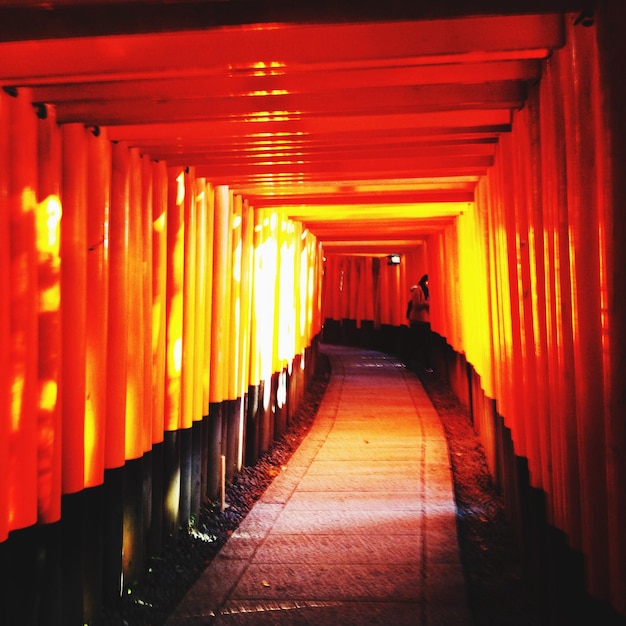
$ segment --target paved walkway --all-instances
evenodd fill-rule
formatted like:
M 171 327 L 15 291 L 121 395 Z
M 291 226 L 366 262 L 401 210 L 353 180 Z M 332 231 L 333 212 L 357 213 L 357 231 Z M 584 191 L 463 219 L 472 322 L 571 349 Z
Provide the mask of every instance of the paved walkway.
M 445 438 L 440 421 L 418 378 L 395 359 L 381 353 L 354 348 L 323 345 L 333 367 L 330 382 L 312 428 L 296 452 L 167 621 L 165 626 L 236 625 L 304 625 L 465 626 L 471 624 L 458 548 L 452 480 Z

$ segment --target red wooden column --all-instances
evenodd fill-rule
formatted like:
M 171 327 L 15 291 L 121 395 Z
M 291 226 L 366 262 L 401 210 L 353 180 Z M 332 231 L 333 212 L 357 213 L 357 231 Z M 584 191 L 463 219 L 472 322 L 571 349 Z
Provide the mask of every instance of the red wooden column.
M 40 437 L 38 458 L 39 476 L 38 483 L 39 521 L 45 523 L 59 521 L 61 513 L 61 432 L 61 411 L 59 394 L 61 362 L 61 286 L 60 228 L 62 213 L 60 196 L 61 176 L 61 133 L 57 124 L 54 107 L 46 107 L 38 124 L 38 179 L 37 232 L 39 267 L 38 277 L 39 287 L 39 408 L 38 431 L 48 433 L 48 437 Z
M 86 404 L 85 427 L 85 485 L 89 487 L 101 484 L 104 478 L 106 417 L 108 392 L 107 377 L 107 333 L 109 298 L 109 214 L 111 179 L 111 145 L 102 129 L 97 135 L 89 134 L 87 144 L 88 171 L 87 200 L 87 284 L 89 288 L 86 295 Z
M 194 356 L 195 383 L 193 393 L 193 421 L 201 421 L 203 417 L 208 414 L 208 400 L 205 408 L 203 401 L 205 394 L 205 381 L 206 383 L 206 394 L 208 394 L 208 376 L 205 380 L 204 372 L 207 328 L 206 321 L 207 283 L 208 266 L 206 260 L 208 243 L 206 239 L 207 219 L 206 180 L 198 177 L 195 181 L 193 199 L 195 203 L 196 219 L 195 238 L 196 244 L 196 259 L 195 307 L 196 341 L 197 345 Z
M 143 333 L 143 379 L 142 383 L 143 393 L 142 405 L 143 409 L 141 432 L 141 445 L 143 453 L 150 452 L 154 441 L 153 424 L 153 391 L 152 387 L 153 379 L 153 334 L 152 329 L 153 317 L 152 313 L 153 295 L 152 291 L 153 285 L 153 208 L 155 191 L 154 186 L 154 172 L 153 163 L 145 155 L 141 160 L 141 198 L 140 215 L 141 219 L 140 232 L 142 245 L 141 252 L 142 299 L 141 306 Z
M 558 84 L 559 62 L 556 56 L 545 70 L 541 88 L 540 129 L 542 156 L 542 190 L 543 194 L 545 255 L 548 371 L 547 382 L 550 390 L 548 404 L 552 419 L 550 423 L 550 457 L 554 477 L 552 505 L 556 526 L 566 532 L 573 548 L 581 549 L 580 511 L 580 499 L 578 487 L 578 454 L 576 438 L 573 373 L 574 362 L 572 336 L 572 316 L 568 236 L 567 225 L 566 179 L 565 162 L 565 133 L 562 108 L 563 104 Z
M 148 330 L 144 325 L 143 303 L 144 291 L 143 271 L 142 200 L 142 158 L 138 149 L 132 147 L 130 151 L 129 174 L 128 252 L 128 289 L 127 293 L 128 303 L 127 332 L 126 408 L 125 441 L 125 456 L 127 460 L 140 458 L 144 452 L 143 445 L 144 393 L 144 332 Z
M 111 193 L 109 223 L 109 295 L 107 361 L 107 382 L 108 386 L 105 443 L 105 465 L 106 469 L 123 467 L 125 460 L 125 426 L 128 356 L 127 352 L 128 340 L 128 302 L 129 240 L 129 177 L 130 155 L 128 147 L 123 143 L 115 143 L 112 147 Z
M 502 152 L 499 156 L 500 165 L 497 195 L 498 199 L 499 221 L 498 227 L 503 231 L 499 259 L 502 266 L 502 283 L 506 290 L 500 292 L 507 295 L 502 298 L 508 300 L 503 305 L 503 320 L 507 327 L 510 342 L 506 342 L 507 350 L 507 364 L 506 369 L 507 383 L 511 391 L 511 401 L 509 405 L 509 420 L 516 453 L 523 457 L 528 457 L 528 445 L 524 414 L 525 399 L 524 392 L 524 376 L 522 319 L 520 313 L 520 305 L 523 301 L 517 269 L 517 228 L 514 211 L 506 208 L 515 206 L 515 191 L 510 181 L 514 180 L 515 173 L 510 156 L 512 152 L 510 137 L 503 137 Z
M 262 289 L 263 215 L 263 210 L 254 210 L 253 254 L 251 306 L 250 335 L 250 351 L 249 378 L 251 386 L 258 386 L 262 378 L 262 359 L 261 348 L 262 344 L 260 330 L 262 326 L 260 316 L 261 311 Z
M 62 193 L 63 213 L 61 246 L 62 268 L 63 361 L 61 395 L 63 411 L 63 493 L 74 493 L 83 489 L 85 473 L 85 402 L 86 380 L 86 303 L 87 281 L 87 210 L 87 137 L 85 127 L 80 124 L 68 124 L 63 127 L 63 182 Z
M 223 404 L 227 394 L 229 366 L 228 348 L 230 305 L 230 274 L 229 270 L 231 239 L 231 192 L 227 186 L 221 185 L 214 189 L 214 204 L 212 276 L 213 282 L 211 308 L 211 334 L 209 402 L 209 422 L 207 466 L 207 491 L 210 498 L 218 496 L 220 481 L 220 457 L 225 453 L 226 423 Z
M 215 188 L 213 268 L 213 290 L 211 336 L 211 369 L 210 402 L 215 403 L 221 402 L 226 398 L 228 381 L 228 342 L 230 306 L 229 298 L 230 292 L 228 281 L 229 277 L 228 261 L 230 257 L 231 238 L 230 233 L 230 192 L 227 186 L 219 186 Z
M 241 324 L 241 335 L 239 360 L 241 365 L 239 388 L 242 396 L 247 390 L 250 383 L 250 363 L 251 353 L 250 349 L 251 341 L 250 337 L 251 333 L 250 329 L 252 313 L 252 291 L 254 252 L 254 210 L 245 199 L 242 206 L 242 229 L 241 285 Z
M 196 330 L 196 287 L 198 259 L 197 254 L 197 205 L 195 195 L 195 175 L 192 169 L 185 172 L 183 179 L 184 188 L 183 209 L 184 232 L 183 279 L 183 289 L 182 293 L 183 305 L 181 380 L 181 416 L 179 427 L 185 429 L 191 428 L 194 417 L 194 392 L 196 381 L 195 352 L 201 348 L 197 343 Z
M 605 202 L 601 207 L 600 220 L 603 235 L 606 264 L 603 269 L 606 293 L 606 316 L 603 331 L 611 334 L 606 350 L 608 419 L 607 424 L 607 456 L 608 508 L 611 586 L 610 590 L 612 603 L 621 615 L 626 616 L 626 537 L 623 530 L 626 526 L 626 453 L 626 386 L 624 382 L 624 361 L 626 353 L 626 299 L 623 288 L 626 283 L 626 215 L 622 208 L 626 205 L 626 182 L 623 175 L 626 170 L 626 126 L 623 113 L 626 108 L 626 86 L 623 79 L 623 59 L 626 52 L 626 40 L 623 34 L 623 25 L 626 19 L 626 4 L 617 0 L 602 3 L 598 8 L 598 40 L 600 44 L 600 87 L 594 97 L 603 99 L 603 113 L 606 119 L 605 129 L 609 129 L 606 169 L 603 173 L 607 182 Z
M 5 294 L 8 305 L 8 340 L 3 350 L 7 355 L 6 371 L 10 408 L 1 418 L 7 419 L 6 428 L 6 507 L 9 529 L 23 528 L 37 522 L 37 385 L 38 299 L 35 221 L 37 173 L 37 158 L 36 119 L 27 90 L 20 90 L 16 98 L 2 98 L 8 114 L 5 140 L 7 152 L 6 208 L 4 212 L 8 221 L 8 268 L 8 290 Z
M 228 281 L 230 286 L 228 346 L 229 368 L 226 396 L 228 400 L 236 400 L 240 395 L 240 373 L 242 366 L 240 361 L 241 319 L 241 273 L 242 251 L 242 214 L 243 198 L 237 193 L 232 199 L 232 209 L 230 233 L 231 241 L 230 247 L 231 261 Z
M 203 415 L 208 415 L 210 398 L 211 362 L 212 340 L 213 281 L 214 232 L 215 224 L 215 195 L 213 187 L 208 181 L 204 180 L 203 185 L 204 200 L 206 217 L 205 228 L 201 235 L 204 239 L 205 245 L 204 254 L 206 299 L 203 313 L 205 326 L 203 360 L 202 368 L 203 372 L 202 385 L 203 390 L 202 403 Z
M 579 27 L 570 30 L 570 44 L 563 50 L 564 64 L 561 78 L 566 135 L 569 235 L 572 283 L 576 415 L 578 430 L 583 551 L 586 556 L 587 589 L 592 595 L 603 600 L 608 599 L 609 544 L 608 519 L 604 513 L 608 506 L 606 452 L 603 335 L 602 323 L 605 274 L 601 264 L 599 205 L 599 190 L 605 184 L 599 166 L 604 160 L 604 147 L 594 127 L 598 122 L 599 105 L 594 92 L 598 88 L 594 81 L 597 69 L 595 34 L 592 30 Z
M 11 430 L 11 387 L 10 350 L 0 350 L 0 501 L 9 503 L 9 442 Z M 5 296 L 0 301 L 0 345 L 7 346 L 11 343 L 10 328 L 10 269 L 11 265 L 10 246 L 10 217 L 9 210 L 0 211 L 0 292 Z M 0 91 L 0 204 L 7 206 L 8 201 L 10 176 L 9 167 L 9 135 L 10 123 L 8 95 Z M 10 528 L 9 510 L 7 506 L 0 516 L 0 542 L 7 538 Z
M 151 291 L 152 343 L 152 443 L 157 444 L 163 442 L 164 430 L 166 351 L 166 316 L 167 300 L 166 296 L 167 276 L 167 210 L 168 186 L 167 169 L 164 162 L 152 163 L 153 176 L 152 213 L 151 217 L 152 241 L 152 287 Z
M 184 253 L 184 200 L 185 194 L 184 173 L 171 168 L 168 172 L 167 254 L 167 290 L 166 321 L 167 325 L 166 344 L 165 413 L 165 431 L 176 431 L 180 424 L 181 398 L 181 383 L 183 351 L 183 309 Z

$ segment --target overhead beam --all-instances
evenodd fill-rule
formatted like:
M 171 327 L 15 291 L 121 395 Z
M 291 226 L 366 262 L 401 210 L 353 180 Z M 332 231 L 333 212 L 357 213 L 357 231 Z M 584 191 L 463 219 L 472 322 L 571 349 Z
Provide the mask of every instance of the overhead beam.
M 520 108 L 526 97 L 525 83 L 511 81 L 500 81 L 476 84 L 460 84 L 400 86 L 380 88 L 333 89 L 331 84 L 316 93 L 299 94 L 263 92 L 243 97 L 204 95 L 202 91 L 191 97 L 182 98 L 175 92 L 166 97 L 145 97 L 138 93 L 128 100 L 119 98 L 57 103 L 57 120 L 61 123 L 79 122 L 104 125 L 157 123 L 167 123 L 174 119 L 178 122 L 193 120 L 210 120 L 253 121 L 257 116 L 266 117 L 270 111 L 303 117 L 310 116 L 415 113 L 457 109 Z
M 0 81 L 9 84 L 76 82 L 125 78 L 142 79 L 160 71 L 162 76 L 175 77 L 182 67 L 189 74 L 215 68 L 237 75 L 264 75 L 279 74 L 286 68 L 315 66 L 319 69 L 366 66 L 387 66 L 391 63 L 414 65 L 419 61 L 426 65 L 459 55 L 473 55 L 467 60 L 483 61 L 494 55 L 493 60 L 519 58 L 522 50 L 527 58 L 545 58 L 550 50 L 564 45 L 563 17 L 557 14 L 507 17 L 472 17 L 461 19 L 407 22 L 282 26 L 263 28 L 230 28 L 144 35 L 47 40 L 44 47 L 39 41 L 20 41 L 0 43 Z
M 398 20 L 428 20 L 483 15 L 511 15 L 531 13 L 553 13 L 593 9 L 594 1 L 572 0 L 447 0 L 443 2 L 417 2 L 413 0 L 387 0 L 383 2 L 364 2 L 360 0 L 318 0 L 314 2 L 293 2 L 289 0 L 235 0 L 226 2 L 184 0 L 163 2 L 144 0 L 121 2 L 117 1 L 67 0 L 63 2 L 32 0 L 6 0 L 0 14 L 0 41 L 8 41 L 93 36 L 112 34 L 143 34 L 147 33 L 181 31 L 240 25 L 265 24 L 307 24 L 364 22 Z
M 383 67 L 350 67 L 342 69 L 328 68 L 322 72 L 314 71 L 304 68 L 266 75 L 239 75 L 208 69 L 203 73 L 196 70 L 188 74 L 185 67 L 180 68 L 176 76 L 161 76 L 158 70 L 149 78 L 131 79 L 122 76 L 117 80 L 101 80 L 72 82 L 32 85 L 34 100 L 50 103 L 113 101 L 139 98 L 160 100 L 175 98 L 180 100 L 197 98 L 201 95 L 216 97 L 230 97 L 280 93 L 298 94 L 315 93 L 335 88 L 348 89 L 375 89 L 387 87 L 403 86 L 488 83 L 502 81 L 526 81 L 539 79 L 541 71 L 540 62 L 536 59 L 522 59 L 479 61 L 466 60 L 462 63 L 455 64 L 446 59 L 447 63 L 406 65 L 399 66 L 391 63 Z

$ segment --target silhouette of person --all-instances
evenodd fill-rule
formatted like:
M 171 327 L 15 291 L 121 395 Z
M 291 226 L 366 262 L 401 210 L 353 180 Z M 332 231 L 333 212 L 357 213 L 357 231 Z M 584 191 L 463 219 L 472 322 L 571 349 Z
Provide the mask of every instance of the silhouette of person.
M 413 285 L 410 289 L 411 298 L 408 302 L 406 316 L 409 322 L 410 331 L 409 362 L 409 367 L 422 368 L 428 372 L 432 372 L 431 337 L 428 274 L 424 274 L 417 285 Z

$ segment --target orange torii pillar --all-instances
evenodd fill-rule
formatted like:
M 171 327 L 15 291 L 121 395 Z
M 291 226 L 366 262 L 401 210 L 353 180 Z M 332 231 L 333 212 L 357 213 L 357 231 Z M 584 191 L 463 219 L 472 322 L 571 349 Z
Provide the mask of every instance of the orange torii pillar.
M 240 293 L 240 323 L 239 358 L 239 397 L 246 400 L 250 382 L 251 334 L 252 302 L 252 285 L 254 254 L 254 210 L 245 199 L 242 205 L 242 230 L 241 235 L 242 247 L 240 277 L 241 288 Z M 240 405 L 237 462 L 237 471 L 241 470 L 244 463 L 246 440 L 246 416 L 247 401 L 242 401 Z
M 195 282 L 194 289 L 195 344 L 194 355 L 194 382 L 193 386 L 191 471 L 192 480 L 190 509 L 194 515 L 199 511 L 204 499 L 204 482 L 206 477 L 203 448 L 205 439 L 206 417 L 208 413 L 208 400 L 205 408 L 203 400 L 208 394 L 208 378 L 205 374 L 205 365 L 208 372 L 208 364 L 206 350 L 206 334 L 211 331 L 207 324 L 207 276 L 210 268 L 207 262 L 207 250 L 210 245 L 206 238 L 207 222 L 208 218 L 207 213 L 206 182 L 204 178 L 195 178 L 192 190 L 192 200 L 195 212 L 195 223 L 194 232 L 196 252 Z
M 103 132 L 87 131 L 87 238 L 85 243 L 87 248 L 86 339 L 85 438 L 85 487 L 89 488 L 83 492 L 83 518 L 95 537 L 100 536 L 105 518 L 103 489 L 92 488 L 103 484 L 105 472 L 105 439 L 107 400 L 107 335 L 109 276 L 108 229 L 111 174 L 111 144 Z M 84 544 L 85 563 L 84 576 L 83 620 L 87 622 L 97 616 L 102 604 L 102 586 L 101 582 L 103 558 L 102 542 L 88 537 Z
M 143 173 L 142 156 L 137 148 L 131 148 L 129 152 L 128 202 L 129 206 L 128 223 L 128 320 L 125 431 L 124 505 L 123 518 L 123 580 L 134 581 L 140 578 L 144 561 L 143 504 L 143 477 L 145 412 L 146 414 L 144 385 L 146 380 L 145 333 L 150 334 L 150 321 L 146 319 L 144 308 L 144 292 L 145 286 L 144 273 L 143 192 Z
M 240 371 L 242 367 L 240 360 L 239 342 L 241 341 L 241 309 L 240 305 L 241 283 L 242 235 L 242 209 L 243 205 L 241 195 L 231 195 L 230 232 L 231 241 L 229 253 L 231 261 L 228 267 L 229 300 L 228 309 L 227 355 L 228 363 L 225 396 L 223 404 L 224 425 L 225 427 L 223 453 L 226 458 L 226 480 L 232 479 L 238 468 L 240 428 L 240 418 L 243 399 L 241 395 L 240 380 Z
M 61 365 L 61 279 L 60 228 L 62 213 L 60 198 L 61 174 L 61 134 L 53 107 L 46 107 L 38 122 L 38 197 L 36 226 L 39 270 L 38 275 L 39 309 L 39 348 L 38 352 L 39 404 L 38 431 L 50 434 L 39 447 L 38 458 L 38 521 L 45 524 L 59 521 L 61 514 L 61 412 L 59 393 Z
M 261 210 L 254 210 L 253 215 L 253 223 L 250 288 L 251 305 L 249 330 L 250 336 L 249 378 L 245 445 L 245 463 L 252 466 L 259 457 L 261 425 L 263 421 L 263 392 L 262 369 L 262 321 L 260 315 L 260 309 L 263 291 L 263 285 L 261 280 L 263 263 L 263 224 L 265 212 Z
M 129 169 L 130 154 L 127 146 L 122 143 L 112 144 L 111 189 L 109 221 L 109 288 L 107 361 L 107 380 L 108 390 L 106 412 L 105 447 L 105 517 L 103 534 L 104 540 L 103 592 L 105 601 L 116 601 L 120 594 L 120 571 L 122 562 L 123 510 L 126 404 L 128 313 L 128 269 Z
M 168 260 L 167 237 L 168 176 L 166 163 L 152 163 L 153 176 L 152 212 L 151 216 L 152 256 L 152 278 L 151 301 L 152 331 L 152 436 L 153 443 L 152 454 L 152 504 L 153 512 L 149 536 L 150 546 L 150 554 L 160 556 L 163 536 L 164 484 L 163 464 L 164 460 L 165 400 L 167 305 L 167 274 Z
M 12 429 L 11 374 L 11 358 L 9 349 L 0 350 L 0 501 L 9 503 L 10 491 L 10 472 L 12 465 L 9 461 L 9 441 Z M 0 301 L 0 344 L 8 347 L 11 343 L 10 323 L 11 275 L 11 217 L 10 210 L 0 211 L 0 293 L 7 295 Z M 8 196 L 10 177 L 10 157 L 11 146 L 8 140 L 10 131 L 9 96 L 0 92 L 0 194 Z M 6 510 L 0 514 L 0 541 L 6 541 L 10 529 L 10 516 Z
M 168 172 L 167 243 L 166 318 L 166 361 L 164 411 L 164 498 L 164 533 L 176 533 L 179 526 L 179 513 L 181 492 L 180 471 L 179 430 L 181 422 L 181 385 L 183 354 L 183 300 L 184 278 L 184 245 L 185 241 L 184 202 L 185 198 L 184 173 L 178 169 L 170 168 Z
M 213 278 L 211 328 L 211 344 L 208 435 L 207 481 L 207 495 L 211 498 L 217 497 L 220 489 L 220 461 L 225 452 L 224 448 L 226 432 L 226 426 L 222 410 L 227 391 L 229 362 L 228 353 L 228 342 L 230 326 L 230 266 L 232 240 L 231 233 L 231 194 L 228 186 L 220 185 L 215 188 L 213 256 Z
M 269 209 L 265 209 L 260 212 L 259 219 L 262 228 L 260 248 L 261 250 L 260 263 L 255 274 L 255 310 L 257 318 L 257 337 L 258 353 L 260 361 L 260 376 L 263 388 L 262 395 L 262 407 L 259 437 L 259 454 L 265 452 L 269 447 L 273 439 L 274 425 L 273 397 L 272 379 L 274 360 L 274 331 L 275 301 L 273 297 L 267 297 L 268 292 L 273 294 L 277 271 L 277 219 L 276 212 Z
M 197 191 L 203 194 L 204 211 L 206 216 L 204 230 L 199 234 L 205 241 L 204 258 L 205 273 L 204 288 L 206 295 L 203 313 L 205 329 L 204 336 L 204 347 L 202 357 L 202 411 L 203 419 L 201 453 L 202 464 L 201 471 L 201 493 L 202 499 L 208 495 L 208 480 L 209 444 L 210 420 L 209 416 L 211 369 L 213 286 L 214 215 L 215 199 L 215 192 L 213 186 L 202 178 L 202 188 Z
M 180 424 L 179 425 L 181 481 L 181 494 L 179 516 L 179 524 L 184 527 L 188 525 L 191 519 L 192 468 L 192 425 L 194 421 L 194 405 L 196 378 L 196 350 L 200 349 L 196 336 L 196 325 L 197 313 L 196 308 L 197 228 L 196 224 L 197 206 L 195 195 L 195 173 L 193 168 L 186 168 L 183 178 L 183 210 L 184 232 L 183 275 L 183 314 L 182 337 L 181 396 Z
M 90 487 L 102 484 L 104 478 L 105 456 L 105 433 L 107 402 L 107 332 L 109 297 L 109 238 L 108 229 L 111 176 L 111 144 L 105 136 L 89 134 L 87 144 L 88 155 L 87 190 L 87 280 L 86 309 L 87 313 L 86 342 L 86 404 L 85 427 L 85 486 Z

